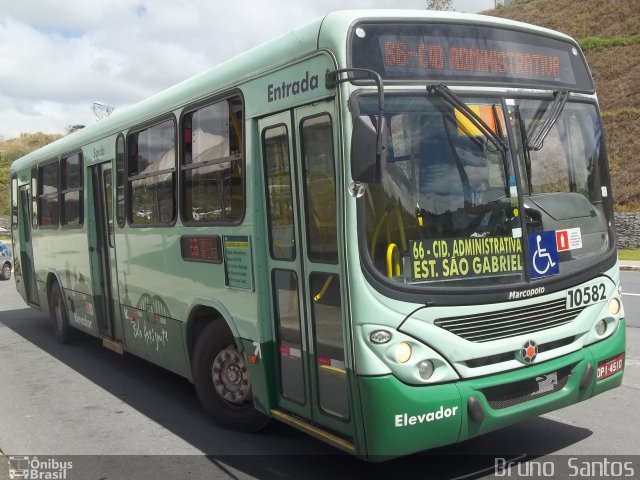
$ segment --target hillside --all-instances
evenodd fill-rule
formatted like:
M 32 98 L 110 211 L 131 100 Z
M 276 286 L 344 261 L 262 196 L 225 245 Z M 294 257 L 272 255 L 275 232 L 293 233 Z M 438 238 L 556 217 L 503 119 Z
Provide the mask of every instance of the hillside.
M 62 136 L 40 133 L 33 134 L 24 133 L 19 137 L 0 142 L 0 217 L 5 217 L 9 216 L 9 169 L 12 162 L 16 159 L 32 151 L 56 140 Z
M 640 210 L 640 81 L 640 0 L 516 0 L 513 4 L 484 12 L 483 14 L 531 23 L 563 32 L 577 39 L 585 53 L 595 81 L 601 108 L 612 174 L 613 191 L 618 210 Z

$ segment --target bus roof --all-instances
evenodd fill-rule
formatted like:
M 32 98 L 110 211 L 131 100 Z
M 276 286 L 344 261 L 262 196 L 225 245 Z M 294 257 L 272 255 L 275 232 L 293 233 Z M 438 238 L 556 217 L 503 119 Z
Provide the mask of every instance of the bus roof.
M 286 63 L 321 49 L 330 49 L 342 66 L 346 60 L 346 35 L 349 28 L 356 21 L 365 19 L 394 20 L 426 20 L 500 27 L 530 32 L 574 42 L 570 37 L 558 32 L 529 24 L 484 15 L 422 10 L 403 10 L 385 9 L 381 10 L 347 10 L 333 12 L 245 52 L 135 104 L 119 111 L 95 124 L 84 128 L 62 138 L 13 162 L 10 170 L 19 171 L 34 163 L 53 158 L 105 137 L 112 135 L 181 107 L 243 83 Z

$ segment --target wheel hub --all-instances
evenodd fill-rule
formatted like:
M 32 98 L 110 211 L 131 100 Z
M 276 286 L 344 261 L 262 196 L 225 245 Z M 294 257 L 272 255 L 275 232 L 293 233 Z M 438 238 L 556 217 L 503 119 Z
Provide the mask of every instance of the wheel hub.
M 211 373 L 214 387 L 219 396 L 227 402 L 232 404 L 239 405 L 251 400 L 251 388 L 249 374 L 244 356 L 233 346 L 229 346 L 218 353 L 213 362 Z

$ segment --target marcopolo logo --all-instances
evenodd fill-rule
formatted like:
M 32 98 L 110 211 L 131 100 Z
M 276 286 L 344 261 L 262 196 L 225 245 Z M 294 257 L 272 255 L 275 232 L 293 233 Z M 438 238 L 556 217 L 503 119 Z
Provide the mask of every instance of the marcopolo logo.
M 545 291 L 545 287 L 539 287 L 531 289 L 518 291 L 510 291 L 508 298 L 509 300 L 514 299 L 526 298 L 543 294 Z
M 41 459 L 35 456 L 31 458 L 27 456 L 9 456 L 9 479 L 15 479 L 19 478 L 33 480 L 67 480 L 67 472 L 73 468 L 73 462 L 69 461 L 60 461 L 53 458 Z
M 442 404 L 439 409 L 421 414 L 409 416 L 407 413 L 395 415 L 395 428 L 417 425 L 416 424 L 428 423 L 450 417 L 456 416 L 458 408 L 458 406 L 449 407 L 445 408 Z

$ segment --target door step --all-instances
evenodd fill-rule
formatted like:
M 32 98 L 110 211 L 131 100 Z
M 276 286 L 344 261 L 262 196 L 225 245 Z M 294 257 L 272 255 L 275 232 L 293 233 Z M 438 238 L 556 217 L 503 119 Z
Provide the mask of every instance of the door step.
M 122 355 L 124 352 L 124 347 L 123 343 L 120 342 L 107 337 L 102 337 L 102 342 L 103 346 L 117 353 Z
M 341 437 L 320 428 L 299 417 L 292 415 L 276 409 L 272 409 L 271 413 L 273 417 L 293 427 L 309 434 L 316 438 L 326 442 L 350 454 L 355 454 L 355 447 L 353 443 Z

